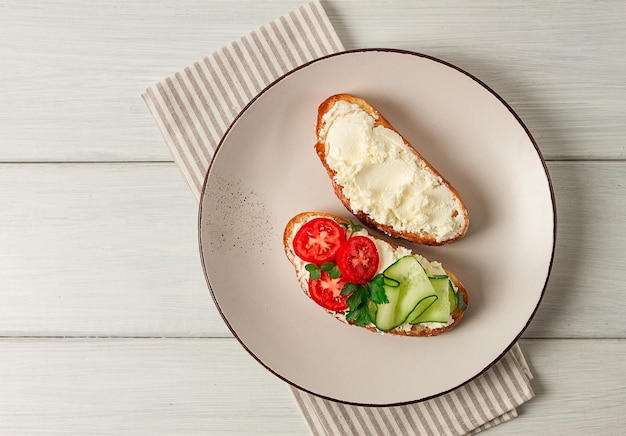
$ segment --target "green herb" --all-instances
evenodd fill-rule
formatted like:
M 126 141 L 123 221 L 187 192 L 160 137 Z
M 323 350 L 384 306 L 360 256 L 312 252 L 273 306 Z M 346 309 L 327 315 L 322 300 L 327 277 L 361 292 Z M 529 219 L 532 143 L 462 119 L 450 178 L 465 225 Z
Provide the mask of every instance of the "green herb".
M 452 284 L 452 281 L 449 281 L 449 286 L 450 290 L 454 293 L 456 304 L 461 311 L 465 311 L 468 307 L 463 298 L 463 294 L 459 291 L 455 291 L 455 290 Z
M 348 306 L 348 311 L 346 314 L 346 321 L 352 321 L 359 326 L 364 326 L 375 322 L 374 315 L 370 309 L 371 303 L 378 304 L 386 304 L 388 301 L 384 288 L 384 276 L 378 273 L 372 280 L 365 284 L 346 283 L 341 292 L 342 295 L 348 295 L 346 302 Z
M 329 262 L 322 264 L 320 268 L 321 270 L 327 272 L 332 279 L 336 279 L 340 277 L 341 275 L 340 271 L 337 265 L 333 262 Z
M 467 308 L 468 307 L 463 298 L 463 296 L 461 292 L 455 292 L 456 299 L 457 303 L 458 306 L 461 311 L 465 311 Z
M 369 299 L 373 302 L 377 304 L 384 304 L 389 303 L 385 291 L 385 277 L 381 274 L 377 274 L 367 285 L 369 292 Z
M 340 224 L 345 230 L 348 234 L 347 233 L 347 238 L 349 238 L 355 233 L 363 229 L 363 225 L 356 224 L 351 221 L 349 223 L 340 223 Z
M 323 264 L 319 268 L 317 265 L 310 263 L 305 265 L 305 269 L 309 272 L 309 276 L 311 280 L 317 280 L 321 278 L 321 271 L 327 272 L 332 279 L 338 279 L 341 275 L 340 271 L 337 265 L 333 262 L 328 262 Z
M 312 280 L 316 280 L 320 278 L 321 276 L 321 272 L 320 268 L 316 265 L 311 263 L 305 265 L 305 269 L 309 272 L 310 278 Z

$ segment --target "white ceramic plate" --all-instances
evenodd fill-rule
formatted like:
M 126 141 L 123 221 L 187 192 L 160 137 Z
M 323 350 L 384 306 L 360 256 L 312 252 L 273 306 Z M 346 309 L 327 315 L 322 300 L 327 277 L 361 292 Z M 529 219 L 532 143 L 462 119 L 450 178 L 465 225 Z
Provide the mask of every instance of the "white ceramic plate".
M 207 280 L 216 305 L 234 335 L 251 355 L 277 376 L 310 393 L 343 402 L 368 405 L 386 405 L 408 403 L 430 398 L 458 387 L 483 372 L 514 344 L 530 321 L 542 297 L 552 263 L 555 234 L 554 201 L 549 177 L 540 153 L 525 126 L 508 105 L 480 81 L 450 64 L 416 53 L 393 50 L 356 50 L 326 57 L 296 69 L 269 86 L 244 109 L 225 134 L 207 174 L 201 200 L 199 221 L 201 254 Z M 350 93 L 370 101 L 458 190 L 470 212 L 470 229 L 464 239 L 444 247 L 410 247 L 453 270 L 469 291 L 470 306 L 462 322 L 447 334 L 430 338 L 411 338 L 377 334 L 336 321 L 305 296 L 282 249 L 282 232 L 289 218 L 302 211 L 326 211 L 353 219 L 332 192 L 331 184 L 314 151 L 317 106 L 334 93 Z

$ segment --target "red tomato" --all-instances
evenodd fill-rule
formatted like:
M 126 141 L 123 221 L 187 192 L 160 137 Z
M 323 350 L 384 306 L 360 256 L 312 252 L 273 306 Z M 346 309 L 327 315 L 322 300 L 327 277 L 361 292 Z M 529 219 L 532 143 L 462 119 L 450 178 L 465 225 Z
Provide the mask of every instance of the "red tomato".
M 337 265 L 343 277 L 347 282 L 351 282 L 357 284 L 364 284 L 371 280 L 375 275 L 378 269 L 379 263 L 379 256 L 377 248 L 374 242 L 368 237 L 358 235 L 350 238 L 341 246 L 337 254 Z
M 322 270 L 320 279 L 314 280 L 309 280 L 309 292 L 310 296 L 316 303 L 325 308 L 336 312 L 345 311 L 348 307 L 346 302 L 347 297 L 340 294 L 346 282 L 342 277 L 333 280 L 328 273 Z
M 337 252 L 342 243 L 345 241 L 345 231 L 339 224 L 332 219 L 320 217 L 312 220 L 306 223 L 299 229 L 294 238 L 293 243 L 295 254 L 303 260 L 318 265 L 335 260 Z

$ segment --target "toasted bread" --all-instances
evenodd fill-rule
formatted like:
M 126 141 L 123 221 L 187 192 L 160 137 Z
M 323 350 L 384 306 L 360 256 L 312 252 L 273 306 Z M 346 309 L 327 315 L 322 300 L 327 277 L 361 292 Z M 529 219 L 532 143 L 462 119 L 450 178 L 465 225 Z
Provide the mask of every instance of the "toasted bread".
M 424 269 L 435 268 L 448 275 L 456 293 L 457 304 L 452 308 L 448 323 L 430 323 L 410 325 L 406 323 L 386 332 L 388 334 L 408 336 L 433 336 L 441 334 L 451 329 L 457 325 L 463 316 L 468 303 L 468 294 L 465 288 L 455 275 L 438 263 L 429 261 L 422 256 L 407 249 L 403 252 L 416 257 Z M 290 219 L 285 228 L 283 238 L 283 245 L 286 256 L 294 268 L 301 287 L 305 294 L 310 298 L 309 289 L 309 272 L 305 270 L 306 262 L 299 258 L 296 254 L 293 247 L 293 240 L 300 227 L 312 219 L 319 217 L 324 217 L 332 219 L 339 223 L 347 226 L 351 222 L 338 216 L 323 212 L 303 212 Z M 358 232 L 370 238 L 377 244 L 386 244 L 395 251 L 400 246 L 370 234 L 364 229 Z M 347 321 L 345 312 L 338 312 L 326 309 L 320 306 L 320 308 L 344 323 L 355 324 Z M 380 332 L 373 323 L 361 327 L 371 331 Z M 387 265 L 380 265 L 380 269 L 384 269 Z
M 458 240 L 466 234 L 469 224 L 468 211 L 457 191 L 376 109 L 365 100 L 346 94 L 337 94 L 328 98 L 319 106 L 316 127 L 317 142 L 315 149 L 332 182 L 333 190 L 345 207 L 361 221 L 391 236 L 426 245 L 442 245 Z M 362 134 L 360 147 L 348 144 L 344 150 L 340 150 L 339 145 L 354 140 L 356 134 Z M 394 154 L 398 156 L 390 166 L 385 156 Z M 388 148 L 378 152 L 371 147 L 381 145 Z M 357 126 L 356 120 L 365 120 Z M 332 129 L 343 129 L 337 133 Z

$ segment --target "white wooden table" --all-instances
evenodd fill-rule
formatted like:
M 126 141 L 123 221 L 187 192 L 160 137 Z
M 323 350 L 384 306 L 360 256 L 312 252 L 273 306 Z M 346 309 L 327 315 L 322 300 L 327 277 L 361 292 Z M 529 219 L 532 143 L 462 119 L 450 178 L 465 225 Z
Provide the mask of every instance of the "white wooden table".
M 299 6 L 303 1 L 144 1 L 140 2 L 34 1 L 0 0 L 0 434 L 114 433 L 119 434 L 307 434 L 307 428 L 285 384 L 258 365 L 231 336 L 212 303 L 203 276 L 197 248 L 197 206 L 139 95 L 146 87 L 267 22 Z M 535 375 L 536 398 L 522 407 L 519 418 L 488 431 L 491 435 L 626 433 L 626 322 L 626 229 L 624 225 L 626 169 L 626 2 L 462 1 L 322 1 L 322 3 L 346 48 L 391 47 L 418 51 L 447 60 L 479 77 L 511 104 L 532 132 L 548 164 L 557 200 L 558 238 L 553 272 L 542 305 L 520 343 Z

